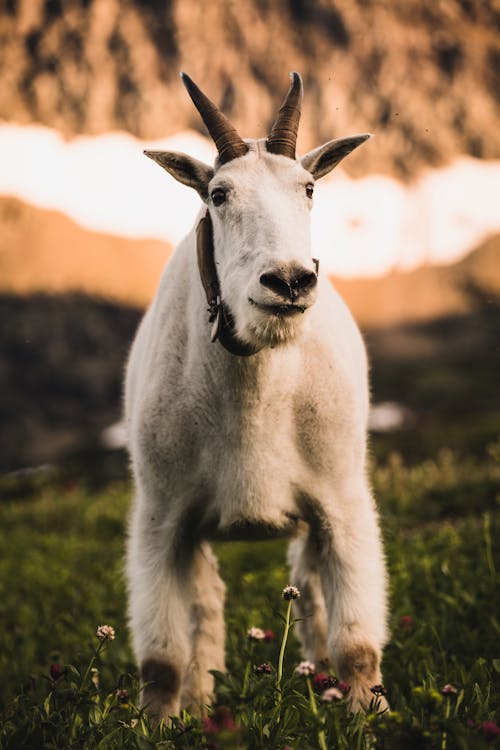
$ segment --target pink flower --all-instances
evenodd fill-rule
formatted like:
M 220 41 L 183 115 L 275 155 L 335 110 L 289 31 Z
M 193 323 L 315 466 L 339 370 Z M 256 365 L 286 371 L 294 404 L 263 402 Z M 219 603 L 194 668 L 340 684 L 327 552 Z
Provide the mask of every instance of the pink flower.
M 313 687 L 317 692 L 321 692 L 329 688 L 337 686 L 337 680 L 332 676 L 324 672 L 320 672 L 315 674 L 313 678 Z
M 103 641 L 106 640 L 113 640 L 115 637 L 115 631 L 113 627 L 109 625 L 102 625 L 98 627 L 96 632 L 97 638 Z
M 483 734 L 486 740 L 493 740 L 500 736 L 500 727 L 493 721 L 484 721 L 477 727 Z
M 300 662 L 298 666 L 295 668 L 295 672 L 299 675 L 304 676 L 312 676 L 315 671 L 315 665 L 309 661 L 305 660 Z
M 247 635 L 248 639 L 253 640 L 260 641 L 265 639 L 265 632 L 260 628 L 256 627 L 252 627 L 247 631 Z
M 458 693 L 458 689 L 453 685 L 449 684 L 445 684 L 441 689 L 441 693 L 445 695 L 453 695 Z
M 321 694 L 321 700 L 329 703 L 337 701 L 342 700 L 344 696 L 342 692 L 336 687 L 330 687 Z
M 269 629 L 265 629 L 267 630 L 264 630 L 264 640 L 267 644 L 268 643 L 273 641 L 275 637 L 275 632 Z
M 205 734 L 215 734 L 223 730 L 235 730 L 236 726 L 233 719 L 231 709 L 227 706 L 222 705 L 215 708 L 211 716 L 204 719 L 203 726 Z
M 284 599 L 287 600 L 292 600 L 296 599 L 300 597 L 300 593 L 299 589 L 293 586 L 289 585 L 283 589 L 283 593 L 282 594 Z
M 49 669 L 50 675 L 53 680 L 57 680 L 61 677 L 63 673 L 63 669 L 59 663 L 55 663 L 51 664 Z
M 401 616 L 398 623 L 399 627 L 405 629 L 409 629 L 414 625 L 414 621 L 412 617 L 411 616 L 406 614 L 406 615 Z
M 335 686 L 344 694 L 348 693 L 350 690 L 350 684 L 346 682 L 340 682 Z

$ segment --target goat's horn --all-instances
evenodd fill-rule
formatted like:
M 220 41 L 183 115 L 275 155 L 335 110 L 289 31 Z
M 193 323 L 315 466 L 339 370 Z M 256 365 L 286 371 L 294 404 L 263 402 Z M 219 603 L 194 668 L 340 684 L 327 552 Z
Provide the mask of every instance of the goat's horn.
M 301 106 L 303 91 L 302 80 L 300 75 L 296 71 L 290 74 L 292 80 L 288 93 L 279 111 L 267 140 L 267 150 L 275 154 L 280 154 L 295 159 L 295 152 L 297 136 L 301 112 Z
M 219 155 L 219 162 L 223 164 L 246 154 L 249 148 L 223 113 L 207 97 L 185 72 L 181 73 L 182 80 L 194 104 L 198 110 L 217 148 Z

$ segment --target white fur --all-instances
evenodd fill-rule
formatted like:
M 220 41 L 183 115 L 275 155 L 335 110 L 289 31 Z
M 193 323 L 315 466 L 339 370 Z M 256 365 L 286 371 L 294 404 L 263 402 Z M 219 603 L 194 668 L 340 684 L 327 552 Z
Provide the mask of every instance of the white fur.
M 158 717 L 176 713 L 188 703 L 202 710 L 213 689 L 208 669 L 224 669 L 223 587 L 208 542 L 213 538 L 242 535 L 264 525 L 279 530 L 290 528 L 290 515 L 301 517 L 290 550 L 291 582 L 302 590 L 298 611 L 306 618 L 299 627 L 306 658 L 329 661 L 343 679 L 350 680 L 353 709 L 371 701 L 370 685 L 381 682 L 380 653 L 386 639 L 385 571 L 375 508 L 366 474 L 366 429 L 369 404 L 366 355 L 360 333 L 343 301 L 320 272 L 318 287 L 307 297 L 305 313 L 282 319 L 250 303 L 273 304 L 275 294 L 258 281 L 270 269 L 297 266 L 313 271 L 309 226 L 311 201 L 304 190 L 312 175 L 297 161 L 266 153 L 261 142 L 250 142 L 250 153 L 217 169 L 208 186 L 208 196 L 221 184 L 228 192 L 227 202 L 218 208 L 206 197 L 214 228 L 215 255 L 223 300 L 233 314 L 239 338 L 264 347 L 252 357 L 237 357 L 210 341 L 207 307 L 197 268 L 194 229 L 178 247 L 166 268 L 157 294 L 138 331 L 131 353 L 126 376 L 126 414 L 136 491 L 128 546 L 129 614 L 135 652 L 140 666 L 148 661 L 168 665 L 163 682 L 150 686 L 145 702 Z

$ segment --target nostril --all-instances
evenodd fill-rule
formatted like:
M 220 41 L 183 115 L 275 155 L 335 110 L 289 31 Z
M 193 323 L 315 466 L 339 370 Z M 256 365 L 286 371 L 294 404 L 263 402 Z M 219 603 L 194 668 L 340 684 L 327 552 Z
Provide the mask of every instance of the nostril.
M 299 292 L 303 292 L 308 291 L 312 289 L 316 286 L 317 282 L 317 275 L 313 272 L 306 271 L 298 274 L 295 278 L 291 280 L 291 288 Z
M 282 297 L 289 298 L 291 293 L 291 289 L 287 280 L 282 276 L 277 273 L 265 273 L 260 276 L 260 283 Z
M 303 295 L 307 295 L 317 285 L 317 276 L 314 272 L 306 271 L 301 271 L 292 278 L 290 284 L 290 291 L 292 302 L 294 302 Z

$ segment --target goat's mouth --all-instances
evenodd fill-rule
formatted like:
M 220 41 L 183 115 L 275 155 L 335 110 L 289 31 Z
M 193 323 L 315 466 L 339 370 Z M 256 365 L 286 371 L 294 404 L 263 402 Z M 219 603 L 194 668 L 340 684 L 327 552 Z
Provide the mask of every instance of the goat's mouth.
M 277 304 L 276 305 L 270 304 L 259 303 L 249 297 L 248 300 L 251 304 L 267 314 L 280 318 L 294 316 L 300 313 L 304 313 L 308 306 L 291 303 Z

